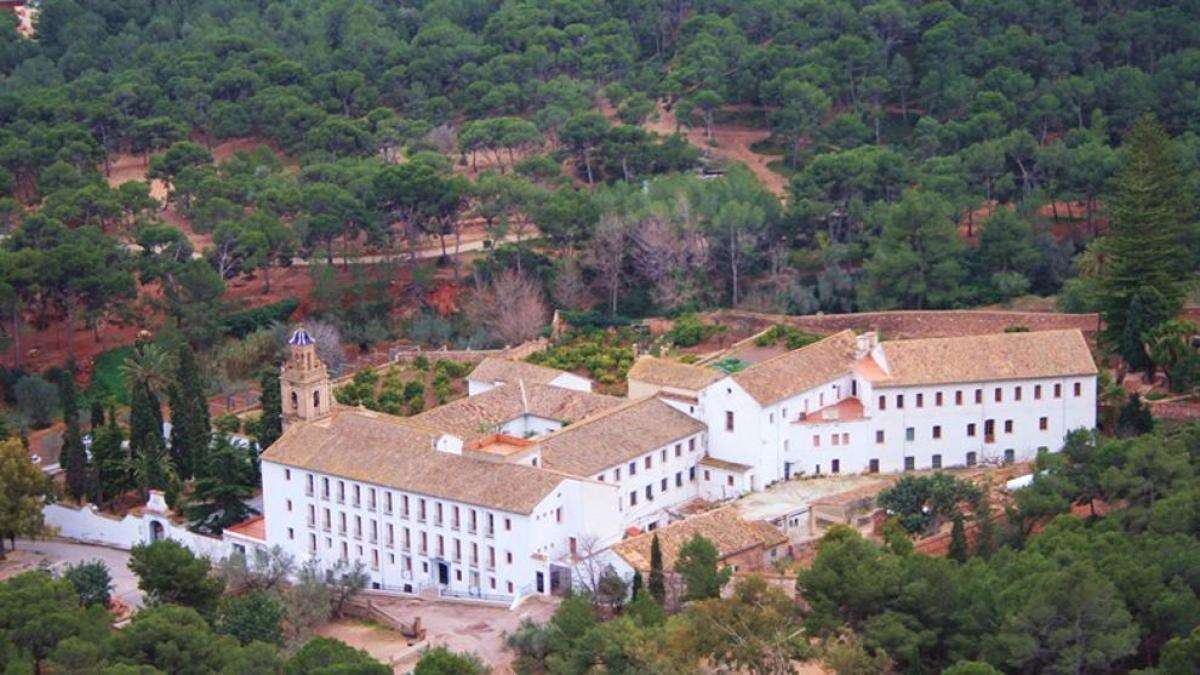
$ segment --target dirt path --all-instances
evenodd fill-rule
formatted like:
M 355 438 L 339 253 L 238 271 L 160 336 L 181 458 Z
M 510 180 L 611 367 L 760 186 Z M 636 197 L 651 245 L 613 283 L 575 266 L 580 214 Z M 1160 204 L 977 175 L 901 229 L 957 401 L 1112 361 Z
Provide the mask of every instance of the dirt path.
M 739 162 L 747 166 L 770 192 L 781 198 L 787 198 L 788 179 L 768 167 L 769 162 L 777 160 L 775 156 L 759 154 L 750 149 L 752 145 L 770 137 L 769 130 L 733 125 L 713 125 L 713 144 L 706 138 L 704 127 L 686 127 L 681 130 L 690 143 L 720 159 Z M 677 121 L 673 110 L 667 110 L 660 101 L 657 107 L 657 118 L 649 120 L 643 125 L 646 129 L 662 134 L 675 134 Z M 605 101 L 604 107 L 607 115 L 611 109 Z

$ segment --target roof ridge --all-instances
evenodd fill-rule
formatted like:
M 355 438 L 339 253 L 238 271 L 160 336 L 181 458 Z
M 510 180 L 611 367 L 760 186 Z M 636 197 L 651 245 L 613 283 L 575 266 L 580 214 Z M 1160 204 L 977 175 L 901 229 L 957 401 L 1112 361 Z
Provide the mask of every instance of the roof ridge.
M 784 358 L 794 355 L 841 336 L 845 334 L 849 334 L 853 337 L 855 332 L 848 328 L 826 336 L 816 341 L 788 351 L 760 362 L 751 365 L 729 376 L 736 380 L 738 376 L 753 371 L 758 370 L 762 367 Z
M 628 398 L 623 402 L 607 409 L 599 411 L 572 423 L 568 426 L 564 426 L 538 439 L 538 446 L 566 432 L 578 430 L 580 427 L 590 425 L 608 416 L 633 407 L 639 404 L 658 399 L 656 393 L 638 398 Z M 677 414 L 694 419 L 664 402 L 659 401 L 659 403 Z

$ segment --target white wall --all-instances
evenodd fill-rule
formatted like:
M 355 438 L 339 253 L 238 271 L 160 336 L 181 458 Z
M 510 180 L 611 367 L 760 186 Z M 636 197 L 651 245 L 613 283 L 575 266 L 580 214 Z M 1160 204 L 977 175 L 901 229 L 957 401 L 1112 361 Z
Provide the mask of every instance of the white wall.
M 570 373 L 564 373 L 551 380 L 550 385 L 582 392 L 592 392 L 592 383 L 589 379 Z
M 163 525 L 163 536 L 180 542 L 197 554 L 218 560 L 226 556 L 230 550 L 228 544 L 219 539 L 197 534 L 174 524 L 163 516 L 148 513 L 136 516 L 131 514 L 120 518 L 102 514 L 92 505 L 77 508 L 52 503 L 43 508 L 45 523 L 57 529 L 58 535 L 66 538 L 128 550 L 138 544 L 151 541 L 151 522 L 156 521 Z

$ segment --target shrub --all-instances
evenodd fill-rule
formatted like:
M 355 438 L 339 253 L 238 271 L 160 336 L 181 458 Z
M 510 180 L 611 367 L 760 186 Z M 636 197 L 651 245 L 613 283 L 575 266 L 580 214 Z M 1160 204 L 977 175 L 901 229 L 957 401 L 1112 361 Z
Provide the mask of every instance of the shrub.
M 755 345 L 762 347 L 775 345 L 782 342 L 788 350 L 794 350 L 820 340 L 822 336 L 806 332 L 791 326 L 775 324 L 755 338 Z
M 299 304 L 298 299 L 288 298 L 275 303 L 227 315 L 222 322 L 222 332 L 230 336 L 239 338 L 269 326 L 273 323 L 282 323 L 287 321 L 295 311 Z
M 30 375 L 21 379 L 15 386 L 15 394 L 19 410 L 34 428 L 44 428 L 50 425 L 59 402 L 58 388 L 38 375 Z
M 714 327 L 705 325 L 695 313 L 681 315 L 675 322 L 670 331 L 666 333 L 666 338 L 676 345 L 682 347 L 691 347 L 699 344 L 714 331 Z
M 84 606 L 97 606 L 106 607 L 110 600 L 112 588 L 112 582 L 107 565 L 100 559 L 68 566 L 64 574 L 64 578 L 71 583 Z

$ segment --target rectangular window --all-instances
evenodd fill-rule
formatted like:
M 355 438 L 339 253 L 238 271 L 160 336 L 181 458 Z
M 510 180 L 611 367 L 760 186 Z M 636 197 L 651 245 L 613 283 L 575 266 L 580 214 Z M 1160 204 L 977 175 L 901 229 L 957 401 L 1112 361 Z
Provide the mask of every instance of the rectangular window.
M 942 436 L 942 429 L 940 425 L 934 425 L 932 429 L 932 435 L 933 439 L 940 439 Z
M 911 471 L 915 469 L 915 456 L 905 456 L 904 459 L 904 471 Z
M 653 485 L 646 485 L 644 489 L 645 491 L 645 495 L 647 500 L 653 500 Z
M 896 409 L 904 409 L 904 394 L 900 394 L 896 396 Z
M 974 437 L 976 434 L 976 423 L 969 423 L 967 426 L 967 437 Z
M 677 458 L 681 457 L 682 451 L 682 444 L 676 443 L 674 447 L 674 456 Z
M 915 427 L 907 427 L 905 431 L 906 441 L 910 442 L 915 440 Z
M 676 472 L 675 477 L 675 487 L 681 487 L 683 483 L 683 476 L 682 472 Z
M 840 472 L 840 459 L 832 459 L 831 462 L 831 473 L 836 474 Z
M 1034 396 L 1035 400 L 1040 400 L 1042 396 L 1042 385 L 1038 384 L 1040 385 L 1035 385 L 1034 390 Z
M 938 469 L 942 468 L 942 455 L 938 454 L 933 454 L 931 462 L 931 467 L 934 469 Z
M 695 437 L 688 439 L 688 444 L 689 452 L 695 451 L 696 443 L 696 438 Z
M 963 405 L 963 392 L 960 390 L 956 390 L 955 395 L 955 405 L 959 406 Z
M 1012 464 L 1015 460 L 1015 451 L 1012 449 L 1006 449 L 1004 453 L 1004 464 Z
M 660 480 L 660 492 L 666 492 L 669 486 L 667 477 Z
M 621 478 L 621 469 L 618 467 L 614 469 L 614 481 L 619 482 Z
M 880 395 L 878 398 L 878 406 L 879 410 L 886 410 L 886 396 Z
M 1013 420 L 1005 420 L 1004 425 L 1004 429 L 1005 433 L 1012 433 L 1013 429 Z
M 1002 388 L 998 387 L 994 391 L 994 398 L 995 402 L 1002 402 L 1003 398 L 1002 392 Z
M 629 502 L 630 506 L 635 506 L 637 503 L 637 490 L 629 492 Z
M 842 444 L 845 445 L 849 445 L 850 440 L 849 439 L 849 433 L 845 431 L 842 435 Z
M 881 444 L 885 442 L 885 432 L 882 430 L 877 430 L 875 433 L 875 439 L 876 443 L 880 443 Z
M 637 471 L 637 462 L 630 462 L 628 465 L 628 472 L 630 476 L 636 475 Z
M 644 465 L 646 469 L 647 469 L 651 468 L 652 464 L 652 457 L 648 455 L 644 459 Z
M 835 433 L 836 434 L 831 434 L 831 445 L 836 446 L 840 445 L 840 440 L 839 435 Z
M 1081 383 L 1077 382 L 1073 384 L 1074 394 L 1075 397 L 1080 397 L 1082 389 Z
M 1055 383 L 1054 386 L 1054 398 L 1061 398 L 1062 391 L 1062 387 L 1061 383 Z
M 731 411 L 725 411 L 725 427 L 726 431 L 734 431 L 734 413 Z
M 289 468 L 285 468 L 285 480 L 286 480 L 290 481 L 291 477 L 291 473 Z
M 970 467 L 971 466 L 975 466 L 977 463 L 977 453 L 973 451 L 966 453 L 966 465 Z
M 692 466 L 694 467 L 689 467 L 688 476 L 689 474 L 689 481 L 696 481 L 696 467 Z
M 1039 420 L 1039 429 L 1044 431 L 1048 429 L 1048 417 L 1040 417 Z
M 870 459 L 869 462 L 868 472 L 874 474 L 879 472 L 879 459 Z
M 935 405 L 940 408 L 943 404 L 943 393 L 939 391 L 935 393 Z
M 731 474 L 731 476 L 727 476 L 727 485 L 731 487 L 734 485 L 734 478 Z
M 917 393 L 916 396 L 916 408 L 922 408 L 924 401 L 924 397 L 923 393 Z
M 1014 401 L 1022 401 L 1022 386 L 1016 386 L 1014 390 Z
M 820 447 L 820 437 L 817 433 L 812 436 L 812 443 L 813 447 Z
M 975 391 L 974 400 L 976 404 L 982 404 L 983 394 L 983 389 L 976 389 Z

